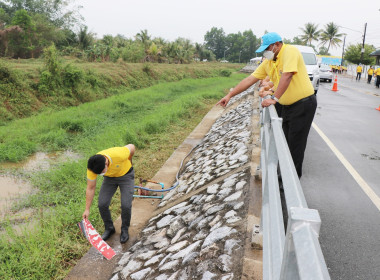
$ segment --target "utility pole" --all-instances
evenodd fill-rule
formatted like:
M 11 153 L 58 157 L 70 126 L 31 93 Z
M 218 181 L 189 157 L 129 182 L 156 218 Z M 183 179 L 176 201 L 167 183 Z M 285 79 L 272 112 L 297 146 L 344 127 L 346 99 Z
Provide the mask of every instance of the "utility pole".
M 344 37 L 343 48 L 342 53 L 341 66 L 343 66 L 344 56 L 344 52 L 345 44 L 346 36 Z
M 364 49 L 365 44 L 365 40 L 366 32 L 367 23 L 365 23 L 364 32 L 363 38 L 363 42 L 361 51 L 360 64 L 362 63 L 364 53 L 365 47 Z

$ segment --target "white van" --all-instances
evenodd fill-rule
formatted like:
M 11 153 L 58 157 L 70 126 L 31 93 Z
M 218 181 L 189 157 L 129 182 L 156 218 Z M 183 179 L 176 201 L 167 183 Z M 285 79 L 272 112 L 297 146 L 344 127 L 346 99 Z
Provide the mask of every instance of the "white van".
M 306 66 L 309 77 L 313 85 L 314 89 L 314 92 L 316 95 L 319 88 L 320 80 L 319 69 L 316 55 L 313 48 L 308 46 L 294 45 L 292 45 L 298 48 L 302 55 Z

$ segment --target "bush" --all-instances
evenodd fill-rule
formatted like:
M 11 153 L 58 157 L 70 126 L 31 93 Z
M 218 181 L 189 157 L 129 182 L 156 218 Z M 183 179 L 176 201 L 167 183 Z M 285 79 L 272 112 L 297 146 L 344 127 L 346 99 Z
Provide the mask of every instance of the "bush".
M 17 78 L 14 74 L 6 65 L 2 64 L 0 64 L 0 83 L 13 83 L 13 84 L 17 83 Z
M 220 76 L 225 77 L 230 77 L 232 73 L 232 71 L 227 69 L 224 69 L 220 71 Z
M 69 64 L 65 66 L 63 73 L 63 83 L 65 86 L 73 89 L 78 88 L 78 87 L 83 81 L 85 76 L 83 71 Z
M 142 133 L 137 133 L 132 129 L 133 130 L 129 130 L 126 132 L 124 140 L 125 140 L 125 143 L 132 144 L 134 144 L 137 148 L 141 149 L 145 148 L 147 143 L 148 143 L 147 137 Z
M 152 69 L 151 65 L 148 63 L 144 63 L 142 70 L 144 72 L 149 75 L 151 75 Z
M 38 88 L 39 92 L 51 95 L 55 95 L 53 94 L 48 94 L 53 91 L 50 90 L 57 87 L 57 79 L 53 76 L 51 72 L 47 70 L 46 70 L 41 73 Z
M 100 87 L 100 82 L 97 76 L 90 70 L 86 73 L 85 77 L 86 81 L 87 82 L 94 88 L 98 87 L 99 85 Z
M 44 49 L 44 56 L 45 66 L 48 72 L 49 71 L 54 76 L 59 74 L 61 67 L 61 62 L 60 64 L 58 53 L 56 48 L 54 44 L 49 47 Z
M 1 143 L 0 146 L 0 161 L 4 161 L 17 162 L 22 160 L 34 153 L 36 150 L 36 144 L 29 141 L 25 139 L 18 139 L 11 142 L 5 143 Z
M 80 121 L 64 121 L 59 123 L 59 127 L 64 129 L 68 132 L 74 133 L 77 132 L 83 132 L 84 130 L 83 123 Z
M 59 149 L 66 148 L 70 143 L 70 137 L 69 137 L 64 129 L 61 129 L 57 131 L 56 130 L 48 132 L 49 133 L 44 134 L 39 137 L 39 142 L 46 146 L 52 151 L 61 150 Z

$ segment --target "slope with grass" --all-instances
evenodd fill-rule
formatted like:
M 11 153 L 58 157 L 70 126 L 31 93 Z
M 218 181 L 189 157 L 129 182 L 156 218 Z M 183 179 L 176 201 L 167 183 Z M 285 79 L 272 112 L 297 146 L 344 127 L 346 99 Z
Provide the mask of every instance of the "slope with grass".
M 57 110 L 101 99 L 128 91 L 145 88 L 160 83 L 177 81 L 187 78 L 192 78 L 196 79 L 223 76 L 229 76 L 231 72 L 240 69 L 242 65 L 233 64 L 211 63 L 175 64 L 156 64 L 126 63 L 122 62 L 114 63 L 91 63 L 76 59 L 58 57 L 54 52 L 44 59 L 12 60 L 0 59 L 0 125 L 15 119 L 27 117 L 47 110 Z
M 71 150 L 83 156 L 79 160 L 59 163 L 48 171 L 29 174 L 18 174 L 29 178 L 38 191 L 32 194 L 14 209 L 28 208 L 37 209 L 34 219 L 36 227 L 32 230 L 24 231 L 21 235 L 14 230 L 10 221 L 2 221 L 1 226 L 3 232 L 0 236 L 0 279 L 62 279 L 76 262 L 88 250 L 89 245 L 83 241 L 76 226 L 84 209 L 86 181 L 85 176 L 86 158 L 98 151 L 108 147 L 134 143 L 138 149 L 134 158 L 136 177 L 151 178 L 176 148 L 194 128 L 208 111 L 227 91 L 246 75 L 242 74 L 233 74 L 229 77 L 218 77 L 203 79 L 187 79 L 177 82 L 159 84 L 145 89 L 120 93 L 109 98 L 58 111 L 50 110 L 35 116 L 10 122 L 3 126 L 0 132 L 0 161 L 21 161 L 37 151 Z M 94 204 L 90 218 L 95 226 L 101 228 L 101 220 Z M 114 218 L 119 215 L 119 204 L 116 197 L 111 205 Z M 0 168 L 1 173 L 10 171 Z

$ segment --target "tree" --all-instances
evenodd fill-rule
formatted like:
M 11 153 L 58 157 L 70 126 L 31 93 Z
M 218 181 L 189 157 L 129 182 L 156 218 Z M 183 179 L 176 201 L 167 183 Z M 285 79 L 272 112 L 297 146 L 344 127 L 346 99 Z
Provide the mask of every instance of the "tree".
M 212 29 L 206 33 L 204 37 L 205 45 L 206 48 L 214 53 L 216 57 L 216 59 L 221 59 L 224 57 L 224 53 L 226 50 L 226 43 L 225 41 L 226 37 L 223 28 L 217 29 L 219 28 L 213 27 L 212 28 Z
M 327 48 L 323 46 L 319 48 L 319 52 L 318 53 L 319 55 L 323 55 L 330 56 L 330 54 L 327 49 Z
M 210 50 L 206 49 L 204 45 L 197 43 L 195 43 L 194 56 L 195 59 L 199 61 L 208 60 L 206 61 L 211 61 L 215 60 L 215 56 Z
M 301 29 L 303 33 L 300 37 L 300 38 L 306 45 L 308 42 L 309 46 L 311 46 L 311 43 L 313 40 L 318 41 L 319 35 L 321 31 L 319 30 L 318 29 L 318 24 L 308 23 L 306 23 L 304 28 L 299 28 Z
M 41 14 L 45 16 L 55 26 L 61 28 L 70 28 L 82 22 L 83 20 L 82 16 L 79 14 L 79 10 L 83 7 L 73 5 L 74 0 L 3 0 L 0 7 L 4 9 L 11 18 L 19 10 L 26 10 L 30 14 Z
M 257 37 L 254 35 L 252 29 L 245 31 L 242 33 L 244 40 L 241 50 L 240 62 L 247 61 L 248 61 L 255 56 L 257 50 L 261 44 Z
M 95 39 L 95 35 L 92 33 L 88 32 L 88 27 L 86 26 L 82 27 L 81 27 L 79 32 L 78 35 L 78 42 L 79 46 L 82 50 L 86 50 L 87 49 L 94 43 Z
M 362 44 L 359 43 L 355 45 L 349 45 L 345 51 L 344 60 L 348 61 L 354 64 L 359 64 L 360 62 L 361 54 Z M 375 63 L 375 59 L 374 57 L 370 57 L 369 54 L 376 50 L 374 46 L 365 44 L 364 49 L 364 51 L 362 63 L 366 65 L 374 65 Z
M 149 35 L 147 30 L 145 29 L 146 30 L 141 30 L 140 32 L 136 34 L 135 38 L 143 44 L 145 49 L 146 55 L 147 53 L 151 43 L 151 36 Z
M 15 38 L 19 37 L 22 32 L 23 34 L 23 30 L 18 26 L 12 26 L 4 29 L 0 29 L 0 56 L 11 56 L 13 55 L 12 50 L 9 49 L 9 40 L 10 42 L 11 38 Z
M 4 9 L 0 7 L 0 30 L 5 28 L 6 23 L 10 21 L 10 17 L 9 16 L 5 11 Z
M 339 33 L 339 27 L 335 24 L 332 22 L 329 23 L 325 25 L 325 29 L 321 32 L 320 37 L 321 43 L 323 46 L 327 43 L 328 43 L 327 52 L 329 51 L 330 47 L 338 47 L 342 41 L 340 38 L 341 37 L 345 34 L 341 33 Z
M 144 47 L 141 42 L 129 40 L 126 45 L 122 50 L 121 56 L 124 61 L 133 63 L 142 62 L 146 56 Z
M 33 43 L 33 37 L 36 30 L 35 25 L 31 17 L 26 10 L 18 10 L 14 15 L 11 22 L 12 26 L 17 26 L 21 28 L 24 32 L 14 34 L 11 38 L 10 45 L 12 48 L 13 56 L 15 57 L 28 58 L 31 51 L 32 53 L 36 46 Z
M 298 45 L 305 45 L 304 41 L 302 40 L 298 37 L 293 37 L 293 39 L 292 40 L 284 38 L 283 37 L 283 41 L 285 44 Z

